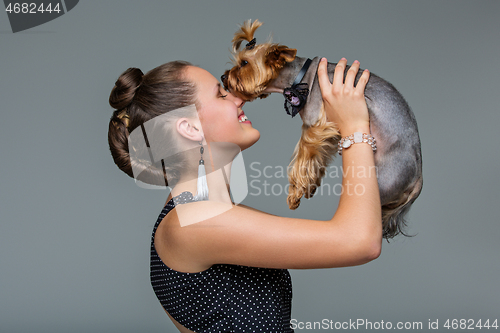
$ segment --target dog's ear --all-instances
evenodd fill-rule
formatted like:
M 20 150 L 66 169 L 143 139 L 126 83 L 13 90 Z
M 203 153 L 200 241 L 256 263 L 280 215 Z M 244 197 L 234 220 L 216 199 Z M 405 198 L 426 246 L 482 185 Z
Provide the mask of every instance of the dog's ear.
M 284 66 L 288 62 L 292 62 L 295 58 L 297 50 L 295 49 L 291 49 L 283 45 L 279 45 L 274 48 L 267 53 L 265 62 L 266 66 L 274 68 L 280 68 Z
M 258 28 L 264 23 L 259 22 L 261 21 L 256 20 L 252 23 L 250 19 L 244 22 L 244 23 L 240 28 L 235 34 L 232 41 L 233 47 L 233 53 L 237 52 L 240 46 L 243 41 L 247 41 L 249 42 L 255 37 L 253 37 L 256 30 Z

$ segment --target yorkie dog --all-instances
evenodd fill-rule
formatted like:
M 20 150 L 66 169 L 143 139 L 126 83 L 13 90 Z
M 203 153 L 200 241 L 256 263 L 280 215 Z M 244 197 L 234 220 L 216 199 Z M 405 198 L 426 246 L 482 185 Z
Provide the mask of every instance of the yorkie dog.
M 250 20 L 244 23 L 236 33 L 232 41 L 234 67 L 226 71 L 221 77 L 222 83 L 227 90 L 247 101 L 266 97 L 271 93 L 279 92 L 285 96 L 285 111 L 293 117 L 298 113 L 301 117 L 303 122 L 301 138 L 295 148 L 288 170 L 288 177 L 290 184 L 287 200 L 290 209 L 295 209 L 299 206 L 301 197 L 311 198 L 320 184 L 326 168 L 339 148 L 340 134 L 335 124 L 326 120 L 317 74 L 320 57 L 309 59 L 297 57 L 295 49 L 269 42 L 257 45 L 253 33 L 263 24 L 257 20 L 252 23 Z M 382 207 L 383 236 L 387 239 L 392 238 L 400 233 L 404 234 L 405 221 L 404 216 L 421 192 L 423 180 L 420 140 L 415 117 L 404 98 L 390 83 L 371 73 L 365 89 L 365 99 L 369 112 L 371 133 L 378 143 L 374 154 Z M 331 82 L 336 64 L 328 63 L 328 72 Z M 354 83 L 359 80 L 363 70 L 359 70 Z M 246 46 L 240 49 L 241 43 L 247 41 Z

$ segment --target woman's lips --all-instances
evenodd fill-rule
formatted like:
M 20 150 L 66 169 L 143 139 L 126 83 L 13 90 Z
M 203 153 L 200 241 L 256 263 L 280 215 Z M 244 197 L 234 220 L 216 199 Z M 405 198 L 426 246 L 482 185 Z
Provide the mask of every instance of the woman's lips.
M 241 123 L 251 123 L 248 119 L 244 112 L 243 111 L 239 114 L 238 119 L 238 121 Z

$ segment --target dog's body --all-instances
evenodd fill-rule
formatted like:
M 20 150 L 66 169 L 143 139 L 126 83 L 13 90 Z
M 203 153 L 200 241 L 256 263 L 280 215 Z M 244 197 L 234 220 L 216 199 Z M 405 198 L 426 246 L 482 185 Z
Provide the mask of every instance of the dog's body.
M 365 91 L 365 98 L 369 112 L 371 134 L 377 139 L 377 149 L 374 153 L 383 214 L 384 237 L 391 238 L 402 231 L 404 216 L 420 193 L 422 186 L 422 165 L 420 141 L 415 117 L 402 95 L 388 82 L 371 73 Z M 327 122 L 323 109 L 323 102 L 317 76 L 317 70 L 320 58 L 316 57 L 312 61 L 300 83 L 307 83 L 309 91 L 305 105 L 299 113 L 304 124 L 301 138 L 294 152 L 289 173 L 290 189 L 288 200 L 289 208 L 296 209 L 302 196 L 311 197 L 320 184 L 326 167 L 337 150 L 340 137 L 335 124 Z M 269 93 L 283 93 L 285 89 L 291 86 L 307 59 L 294 56 L 297 51 L 281 45 L 266 43 L 260 50 L 253 40 L 252 47 L 238 52 L 235 57 L 237 65 L 223 75 L 223 83 L 230 91 L 247 100 L 265 96 Z M 235 36 L 232 41 L 236 52 L 242 40 L 252 41 L 254 30 L 262 24 L 256 20 L 252 25 L 248 21 Z M 269 76 L 262 75 L 262 68 L 251 70 L 246 67 L 251 61 L 257 67 L 269 68 Z M 331 82 L 336 64 L 328 63 L 328 71 Z M 254 75 L 249 85 L 244 82 L 249 73 Z M 360 69 L 355 80 L 356 84 L 362 73 Z M 246 72 L 242 71 L 243 66 Z M 262 60 L 262 64 L 257 63 Z
M 382 205 L 396 200 L 402 189 L 414 184 L 422 182 L 422 172 L 420 142 L 416 120 L 406 101 L 402 96 L 390 83 L 371 73 L 365 91 L 365 99 L 369 110 L 371 134 L 377 139 L 377 150 L 375 154 L 375 161 L 378 171 L 378 179 Z M 321 57 L 315 57 L 312 62 L 302 81 L 308 84 L 310 91 L 305 106 L 299 113 L 305 126 L 312 126 L 319 120 L 322 107 L 322 98 L 317 76 L 317 69 Z M 265 92 L 276 92 L 283 93 L 284 88 L 290 87 L 307 58 L 295 57 L 294 61 L 285 65 L 277 78 L 270 82 Z M 336 64 L 328 63 L 328 70 L 331 82 Z M 356 84 L 362 73 L 360 69 L 355 81 Z

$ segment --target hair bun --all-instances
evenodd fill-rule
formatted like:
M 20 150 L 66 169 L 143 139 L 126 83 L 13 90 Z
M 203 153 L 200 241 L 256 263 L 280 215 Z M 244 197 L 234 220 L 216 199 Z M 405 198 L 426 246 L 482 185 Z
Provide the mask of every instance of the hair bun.
M 144 74 L 140 69 L 136 68 L 130 68 L 120 75 L 120 76 L 116 82 L 114 88 L 113 88 L 109 98 L 109 102 L 112 107 L 118 110 L 122 109 L 128 106 L 132 101 L 135 95 L 136 90 L 138 89 L 142 82 Z

